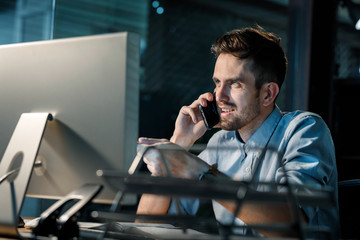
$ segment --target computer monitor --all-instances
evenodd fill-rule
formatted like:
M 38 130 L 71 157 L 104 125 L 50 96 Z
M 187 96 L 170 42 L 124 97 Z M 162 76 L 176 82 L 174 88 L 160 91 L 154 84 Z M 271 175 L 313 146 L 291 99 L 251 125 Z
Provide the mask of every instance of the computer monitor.
M 2 156 L 18 121 L 21 113 L 44 112 L 50 112 L 55 120 L 48 122 L 39 151 L 38 156 L 42 162 L 42 166 L 34 168 L 27 192 L 27 196 L 58 199 L 87 183 L 101 183 L 105 187 L 95 200 L 102 203 L 111 203 L 115 196 L 115 190 L 103 179 L 96 176 L 96 170 L 101 169 L 114 169 L 126 172 L 136 154 L 136 147 L 138 135 L 139 89 L 139 38 L 136 34 L 124 32 L 44 41 L 4 45 L 0 45 L 0 155 Z M 125 199 L 125 203 L 136 203 L 136 196 L 129 196 Z

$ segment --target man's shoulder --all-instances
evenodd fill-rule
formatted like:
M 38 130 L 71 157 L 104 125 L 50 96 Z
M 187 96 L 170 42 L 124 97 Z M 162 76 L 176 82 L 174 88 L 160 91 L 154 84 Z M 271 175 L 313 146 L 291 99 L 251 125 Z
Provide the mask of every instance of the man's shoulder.
M 283 118 L 291 120 L 299 120 L 307 118 L 313 118 L 322 119 L 320 115 L 312 112 L 300 110 L 294 110 L 296 111 L 288 112 L 282 112 Z
M 290 126 L 297 125 L 301 124 L 299 125 L 305 124 L 305 125 L 309 124 L 313 124 L 313 123 L 317 124 L 326 125 L 326 124 L 320 115 L 312 112 L 299 110 L 294 110 L 296 111 L 288 112 L 282 112 L 283 116 L 282 119 L 283 123 L 284 123 Z
M 306 111 L 297 110 L 292 112 L 283 113 L 282 122 L 281 126 L 285 127 L 286 131 L 288 134 L 292 133 L 301 129 L 307 129 L 307 131 L 318 132 L 325 132 L 323 131 L 329 132 L 328 127 L 327 125 L 320 115 L 312 112 Z

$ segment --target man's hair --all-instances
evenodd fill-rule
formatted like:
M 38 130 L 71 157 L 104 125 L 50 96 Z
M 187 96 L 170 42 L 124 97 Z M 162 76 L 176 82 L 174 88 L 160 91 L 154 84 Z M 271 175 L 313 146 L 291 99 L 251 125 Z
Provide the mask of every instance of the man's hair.
M 280 89 L 285 77 L 287 66 L 287 59 L 280 43 L 281 39 L 271 33 L 267 32 L 259 26 L 256 28 L 245 28 L 231 31 L 218 38 L 212 46 L 211 50 L 217 58 L 222 53 L 229 53 L 240 59 L 246 59 L 253 60 L 253 64 L 251 70 L 254 74 L 255 78 L 255 87 L 259 90 L 264 83 L 273 82 L 278 84 Z

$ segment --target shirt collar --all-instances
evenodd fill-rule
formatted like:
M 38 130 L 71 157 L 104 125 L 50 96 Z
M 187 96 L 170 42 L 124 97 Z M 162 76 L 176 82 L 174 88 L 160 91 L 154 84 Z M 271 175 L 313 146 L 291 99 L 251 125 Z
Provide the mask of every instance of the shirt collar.
M 248 147 L 245 149 L 257 151 L 261 150 L 266 146 L 269 141 L 279 122 L 282 116 L 282 114 L 280 110 L 276 105 L 274 109 L 272 112 L 262 124 L 254 133 L 245 144 Z

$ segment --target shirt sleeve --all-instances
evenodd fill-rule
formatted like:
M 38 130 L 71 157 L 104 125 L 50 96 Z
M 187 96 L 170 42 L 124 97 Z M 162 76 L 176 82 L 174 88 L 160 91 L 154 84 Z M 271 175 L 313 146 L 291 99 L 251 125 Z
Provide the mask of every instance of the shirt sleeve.
M 199 206 L 199 199 L 189 198 L 178 198 L 178 200 L 179 206 L 177 206 L 176 200 L 173 198 L 170 205 L 168 212 L 169 215 L 176 215 L 183 214 L 190 215 L 194 215 L 197 213 Z M 180 209 L 180 214 L 179 212 Z
M 337 177 L 334 145 L 331 136 L 330 132 L 324 121 L 317 115 L 308 113 L 295 117 L 289 125 L 289 126 L 284 137 L 287 141 L 286 150 L 282 159 L 284 169 L 280 168 L 278 170 L 276 174 L 276 182 L 285 184 L 287 180 L 291 183 L 297 185 L 309 185 L 317 187 L 329 186 L 335 188 L 334 191 L 336 192 Z M 310 221 L 315 218 L 315 217 L 318 212 L 318 208 L 309 206 L 301 206 Z M 279 191 L 285 191 L 285 187 Z M 285 170 L 286 176 L 284 175 L 284 171 Z

